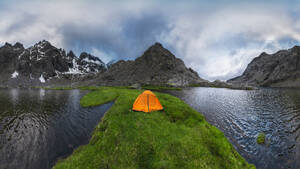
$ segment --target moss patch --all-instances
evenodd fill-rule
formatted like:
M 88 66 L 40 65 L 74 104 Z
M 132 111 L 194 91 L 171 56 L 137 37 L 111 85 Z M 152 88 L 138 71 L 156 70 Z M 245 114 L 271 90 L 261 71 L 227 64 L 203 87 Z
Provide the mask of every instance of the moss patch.
M 264 144 L 265 142 L 265 134 L 261 132 L 262 133 L 259 133 L 256 140 L 258 144 Z
M 109 169 L 162 168 L 166 169 L 183 168 L 194 168 L 217 169 L 223 168 L 238 169 L 255 168 L 255 166 L 248 164 L 235 150 L 220 130 L 206 122 L 205 118 L 199 113 L 179 99 L 171 95 L 159 93 L 155 93 L 163 106 L 165 110 L 147 113 L 131 111 L 133 103 L 136 98 L 142 91 L 138 90 L 106 87 L 102 87 L 89 93 L 82 98 L 80 104 L 85 107 L 93 106 L 103 104 L 110 101 L 115 100 L 114 104 L 101 120 L 94 130 L 89 144 L 80 147 L 74 151 L 72 155 L 65 159 L 58 162 L 54 167 L 56 169 L 84 169 L 82 168 L 96 169 L 111 168 Z

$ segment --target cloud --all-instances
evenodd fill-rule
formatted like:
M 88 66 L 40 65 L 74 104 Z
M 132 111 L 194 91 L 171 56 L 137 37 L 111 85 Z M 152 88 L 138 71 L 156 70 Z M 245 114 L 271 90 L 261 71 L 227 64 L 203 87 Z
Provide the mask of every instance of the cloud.
M 97 56 L 105 62 L 114 59 L 133 59 L 139 56 L 152 44 L 156 41 L 160 41 L 178 57 L 182 58 L 187 66 L 191 67 L 197 71 L 201 77 L 211 80 L 218 79 L 225 80 L 241 74 L 251 60 L 264 51 L 271 53 L 283 48 L 287 48 L 299 43 L 300 39 L 299 7 L 295 4 L 274 2 L 269 4 L 259 1 L 236 3 L 236 1 L 227 1 L 221 0 L 210 3 L 206 1 L 192 1 L 188 3 L 180 1 L 95 1 L 91 0 L 83 1 L 78 0 L 72 1 L 38 1 L 34 0 L 23 2 L 25 1 L 12 1 L 0 2 L 0 43 L 8 42 L 13 43 L 17 41 L 24 43 L 27 47 L 43 39 L 48 40 L 56 46 L 75 51 L 77 55 L 84 50 Z
M 222 9 L 208 15 L 204 18 L 199 19 L 192 16 L 183 16 L 175 22 L 172 31 L 163 36 L 164 42 L 171 46 L 175 46 L 176 53 L 183 57 L 187 64 L 198 71 L 201 76 L 210 80 L 218 79 L 225 80 L 240 75 L 250 61 L 264 51 L 271 52 L 291 46 L 288 42 L 290 41 L 297 42 L 291 45 L 297 44 L 300 40 L 300 34 L 299 27 L 294 25 L 299 25 L 299 22 L 291 17 L 285 9 L 277 8 L 266 9 L 255 6 L 243 6 L 239 5 Z
M 29 3 L 21 3 L 4 10 L 0 10 L 1 17 L 0 22 L 0 42 L 4 43 L 7 41 L 13 43 L 19 41 L 25 44 L 25 46 L 29 46 L 43 39 L 48 40 L 56 46 L 65 48 L 68 50 L 73 50 L 78 54 L 82 51 L 87 51 L 92 52 L 97 50 L 110 55 L 111 59 L 133 59 L 141 55 L 145 49 L 159 39 L 155 38 L 163 31 L 167 30 L 167 23 L 161 15 L 159 10 L 155 10 L 150 3 L 140 3 L 137 1 L 132 1 L 132 3 L 93 3 L 96 1 L 75 1 L 75 3 L 70 3 L 67 1 L 55 1 L 47 2 L 33 1 Z

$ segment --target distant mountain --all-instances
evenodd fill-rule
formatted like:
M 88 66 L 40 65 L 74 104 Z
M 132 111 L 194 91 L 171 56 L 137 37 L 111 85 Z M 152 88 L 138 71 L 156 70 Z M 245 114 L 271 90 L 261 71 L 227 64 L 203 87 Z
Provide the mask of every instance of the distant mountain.
M 256 86 L 260 86 L 283 87 L 300 87 L 300 46 L 294 46 L 293 48 L 286 50 L 281 50 L 273 54 L 268 54 L 264 52 L 257 57 L 253 59 L 251 63 L 249 64 L 244 72 L 241 76 L 231 79 L 227 81 L 228 83 L 239 84 L 244 84 Z
M 81 53 L 79 58 L 71 51 L 66 54 L 65 50 L 57 48 L 53 46 L 47 41 L 43 40 L 31 47 L 25 49 L 21 43 L 17 43 L 14 45 L 7 43 L 4 46 L 0 47 L 0 64 L 1 68 L 0 75 L 0 84 L 5 86 L 10 85 L 16 86 L 17 85 L 21 86 L 38 85 L 41 83 L 46 83 L 52 79 L 67 79 L 74 75 L 84 75 L 94 73 L 102 72 L 106 71 L 106 65 L 98 58 L 89 54 L 85 53 Z
M 64 49 L 59 49 L 53 46 L 47 41 L 43 40 L 31 47 L 25 49 L 21 43 L 17 43 L 13 45 L 7 43 L 0 48 L 0 64 L 1 68 L 0 75 L 0 86 L 11 87 L 49 86 L 53 87 L 55 86 L 78 85 L 115 85 L 119 86 L 136 84 L 180 86 L 187 86 L 207 81 L 201 79 L 195 71 L 186 67 L 183 61 L 177 58 L 160 44 L 156 43 L 146 50 L 142 56 L 133 61 L 112 61 L 107 64 L 103 63 L 100 59 L 85 52 L 81 53 L 78 58 L 72 51 L 66 53 Z
M 106 85 L 130 85 L 138 83 L 138 84 L 151 85 L 159 85 L 182 86 L 188 86 L 192 84 L 197 84 L 206 81 L 201 79 L 195 71 L 190 68 L 187 68 L 184 63 L 181 59 L 175 57 L 171 52 L 166 49 L 159 43 L 155 43 L 155 44 L 145 51 L 144 54 L 133 61 L 127 61 L 121 60 L 115 63 L 110 65 L 108 71 L 98 75 L 98 77 L 89 81 L 89 84 Z

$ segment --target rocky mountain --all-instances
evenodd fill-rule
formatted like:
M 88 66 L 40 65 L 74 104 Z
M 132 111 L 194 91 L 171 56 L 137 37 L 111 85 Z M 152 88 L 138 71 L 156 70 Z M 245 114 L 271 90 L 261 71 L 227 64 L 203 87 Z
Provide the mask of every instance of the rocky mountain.
M 117 62 L 117 61 L 119 61 L 114 59 L 110 61 L 106 64 L 108 69 L 109 68 L 113 65 L 113 64 Z
M 50 87 L 75 85 L 79 86 L 84 85 L 117 85 L 117 86 L 137 84 L 180 86 L 188 86 L 192 84 L 198 84 L 202 82 L 207 82 L 199 77 L 197 73 L 190 68 L 186 67 L 183 61 L 177 58 L 160 44 L 156 43 L 144 52 L 142 56 L 134 60 L 124 61 L 125 60 L 113 61 L 107 64 L 103 63 L 100 59 L 85 52 L 81 53 L 78 58 L 72 51 L 66 53 L 64 49 L 59 49 L 53 46 L 48 42 L 43 40 L 31 47 L 25 49 L 21 43 L 17 43 L 13 45 L 7 43 L 0 48 L 0 64 L 1 68 L 0 75 L 0 86 L 13 87 L 48 86 Z
M 53 46 L 47 41 L 43 40 L 31 47 L 25 49 L 21 43 L 17 43 L 14 45 L 7 43 L 4 46 L 0 47 L 0 63 L 1 67 L 0 76 L 0 86 L 30 86 L 43 84 L 48 82 L 53 79 L 61 79 L 68 80 L 74 76 L 83 76 L 87 74 L 93 74 L 106 71 L 106 65 L 98 58 L 89 54 L 85 53 L 81 53 L 79 58 L 71 51 L 66 54 L 65 50 L 57 48 Z
M 257 57 L 253 59 L 241 76 L 231 79 L 227 81 L 228 83 L 239 84 L 245 84 L 255 86 L 260 86 L 283 87 L 300 87 L 300 46 L 294 46 L 293 48 L 286 50 L 281 50 L 273 54 L 268 54 L 264 52 Z
M 171 52 L 166 49 L 159 43 L 155 43 L 155 44 L 145 51 L 143 55 L 132 61 L 132 60 L 127 61 L 121 60 L 115 63 L 110 65 L 108 71 L 98 75 L 98 77 L 89 81 L 88 84 L 105 85 L 116 85 L 120 86 L 125 85 L 139 84 L 146 85 L 159 85 L 182 86 L 187 86 L 193 84 L 197 84 L 205 81 L 198 76 L 197 72 L 196 72 L 190 68 L 187 68 L 184 63 L 181 59 L 175 57 Z

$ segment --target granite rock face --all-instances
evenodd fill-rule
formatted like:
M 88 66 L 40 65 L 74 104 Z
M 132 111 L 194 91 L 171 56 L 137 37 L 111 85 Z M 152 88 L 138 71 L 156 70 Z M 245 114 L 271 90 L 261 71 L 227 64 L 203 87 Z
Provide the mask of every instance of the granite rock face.
M 247 67 L 243 74 L 241 76 L 231 79 L 226 82 L 236 84 L 244 84 L 254 86 L 259 86 L 282 87 L 300 87 L 300 46 L 294 46 L 293 48 L 286 50 L 282 50 L 272 54 L 263 53 L 257 57 L 253 59 L 251 63 Z
M 109 66 L 109 70 L 99 75 L 96 79 L 89 82 L 90 84 L 105 85 L 115 85 L 119 86 L 136 84 L 149 85 L 157 85 L 180 86 L 188 86 L 192 84 L 197 84 L 206 80 L 201 79 L 195 71 L 190 68 L 187 68 L 184 63 L 181 59 L 175 57 L 171 52 L 166 49 L 159 43 L 155 43 L 155 44 L 145 51 L 144 54 L 133 61 L 127 61 L 121 60 Z

